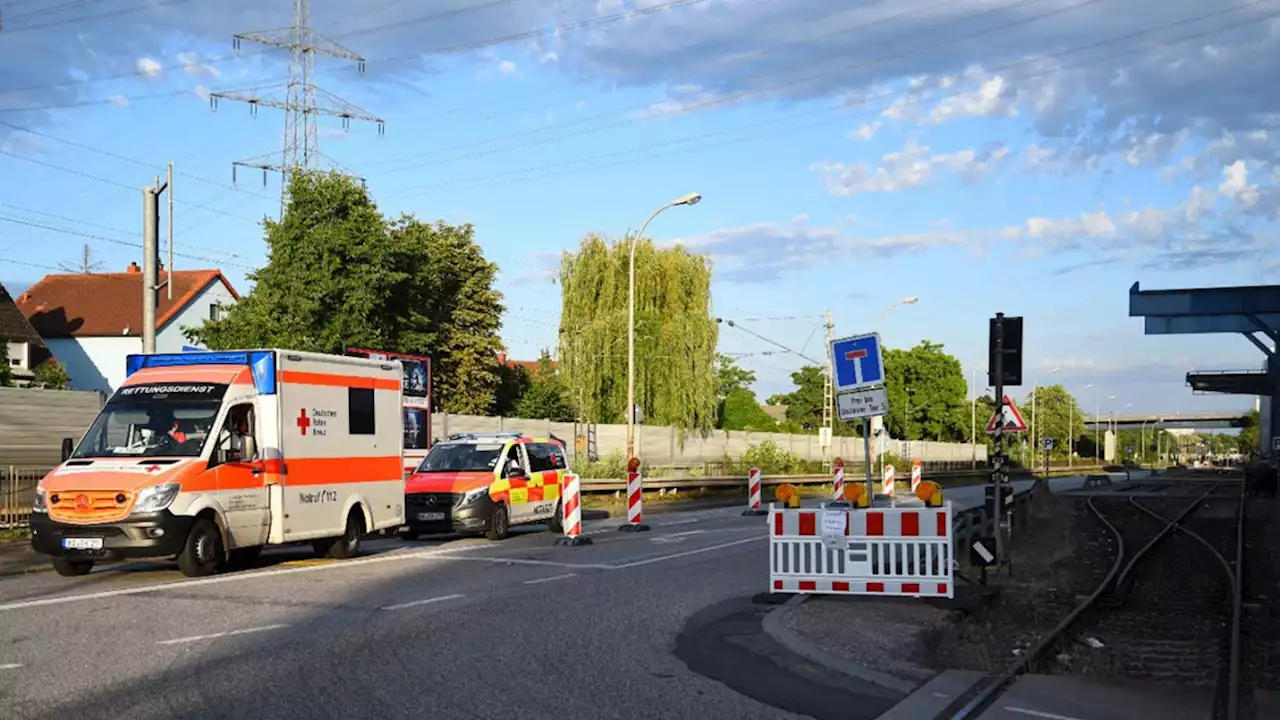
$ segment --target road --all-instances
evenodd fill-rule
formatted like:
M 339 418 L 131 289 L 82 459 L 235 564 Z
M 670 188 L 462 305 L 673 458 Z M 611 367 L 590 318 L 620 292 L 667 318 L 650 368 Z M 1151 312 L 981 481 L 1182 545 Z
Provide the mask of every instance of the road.
M 364 557 L 347 561 L 313 561 L 306 550 L 287 548 L 264 553 L 259 568 L 195 580 L 184 579 L 171 564 L 108 566 L 80 579 L 45 573 L 0 579 L 0 704 L 5 718 L 413 718 L 633 718 L 642 716 L 716 718 L 874 717 L 894 702 L 883 692 L 805 665 L 752 633 L 764 611 L 749 600 L 767 587 L 766 521 L 729 508 L 654 516 L 650 533 L 617 533 L 617 520 L 588 523 L 593 546 L 556 547 L 550 534 L 534 530 L 496 543 L 474 538 L 425 541 L 370 540 Z M 981 487 L 951 491 L 952 500 L 963 507 L 970 493 L 981 499 Z M 850 716 L 850 702 L 863 709 Z

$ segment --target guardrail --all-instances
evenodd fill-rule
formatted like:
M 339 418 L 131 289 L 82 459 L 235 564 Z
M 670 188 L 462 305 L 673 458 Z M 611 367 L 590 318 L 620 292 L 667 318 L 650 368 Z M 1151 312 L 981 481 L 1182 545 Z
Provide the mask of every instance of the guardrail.
M 746 475 L 735 476 L 644 478 L 644 490 L 675 490 L 741 488 L 745 493 L 748 479 Z M 828 474 L 778 475 L 771 476 L 766 474 L 761 478 L 764 486 L 775 486 L 787 483 L 803 485 L 832 483 L 832 476 Z M 581 479 L 582 493 L 593 494 L 626 491 L 627 481 L 620 479 Z M 924 480 L 941 480 L 980 477 L 985 477 L 989 471 L 960 470 L 927 472 L 923 475 Z M 1069 469 L 1055 467 L 1054 472 L 1067 475 L 1087 474 L 1101 471 L 1099 466 L 1085 466 Z M 1023 479 L 1043 477 L 1042 471 L 1026 469 L 1012 471 L 1011 477 Z M 864 477 L 863 473 L 846 473 L 846 482 L 861 481 Z M 900 477 L 897 482 L 898 487 L 910 487 L 909 478 Z M 877 477 L 876 484 L 881 482 Z

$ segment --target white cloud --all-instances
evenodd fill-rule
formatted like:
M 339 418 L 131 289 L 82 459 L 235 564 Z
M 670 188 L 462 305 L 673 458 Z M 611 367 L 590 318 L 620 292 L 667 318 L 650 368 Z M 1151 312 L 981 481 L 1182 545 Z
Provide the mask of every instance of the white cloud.
M 128 99 L 124 96 L 120 94 L 114 94 L 109 99 L 111 104 L 122 107 L 127 107 L 129 103 Z
M 921 146 L 912 138 L 902 150 L 888 153 L 882 156 L 880 164 L 874 168 L 866 162 L 846 163 L 828 161 L 810 164 L 810 169 L 819 173 L 830 194 L 846 196 L 870 192 L 891 192 L 920 187 L 936 180 L 938 170 L 946 170 L 959 175 L 967 182 L 977 182 L 1001 169 L 1010 153 L 1008 145 L 997 145 L 977 150 L 967 149 L 951 153 L 931 154 L 929 146 Z
M 198 54 L 193 52 L 182 52 L 177 55 L 178 62 L 184 72 L 189 75 L 198 76 L 207 76 L 216 79 L 221 77 L 222 73 L 218 68 L 201 60 Z
M 866 141 L 872 140 L 882 125 L 880 122 L 873 122 L 871 123 L 864 123 L 855 131 L 849 132 L 849 137 Z
M 508 60 L 502 60 L 498 66 L 499 73 L 505 75 L 515 75 L 517 68 L 515 62 Z
M 203 85 L 196 85 L 193 89 L 193 94 L 207 102 L 211 99 L 211 89 Z
M 158 61 L 153 58 L 147 57 L 143 57 L 136 60 L 136 68 L 137 72 L 148 77 L 157 77 L 163 73 L 163 65 Z

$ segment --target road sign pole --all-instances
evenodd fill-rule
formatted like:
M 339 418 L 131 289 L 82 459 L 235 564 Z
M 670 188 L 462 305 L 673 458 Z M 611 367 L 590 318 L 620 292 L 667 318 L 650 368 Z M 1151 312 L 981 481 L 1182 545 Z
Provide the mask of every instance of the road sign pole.
M 870 418 L 864 418 L 862 421 L 864 440 L 864 450 L 866 491 L 869 504 L 874 497 L 874 486 L 870 448 L 871 423 Z
M 995 376 L 993 380 L 996 404 L 996 421 L 994 439 L 994 451 L 997 459 L 992 475 L 992 496 L 993 500 L 992 515 L 995 526 L 996 561 L 997 569 L 1004 564 L 1006 556 L 1005 548 L 1002 475 L 1005 470 L 1004 455 L 1004 420 L 1003 323 L 1004 313 L 997 313 L 995 325 L 994 356 L 992 363 Z

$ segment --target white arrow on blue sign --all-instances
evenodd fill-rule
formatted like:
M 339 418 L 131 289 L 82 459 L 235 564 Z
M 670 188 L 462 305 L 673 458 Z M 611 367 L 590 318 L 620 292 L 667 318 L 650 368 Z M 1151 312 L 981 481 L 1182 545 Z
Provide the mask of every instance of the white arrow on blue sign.
M 878 333 L 862 335 L 833 340 L 830 345 L 830 349 L 834 374 L 834 390 L 839 393 L 877 385 L 884 383 L 884 367 L 880 339 Z

